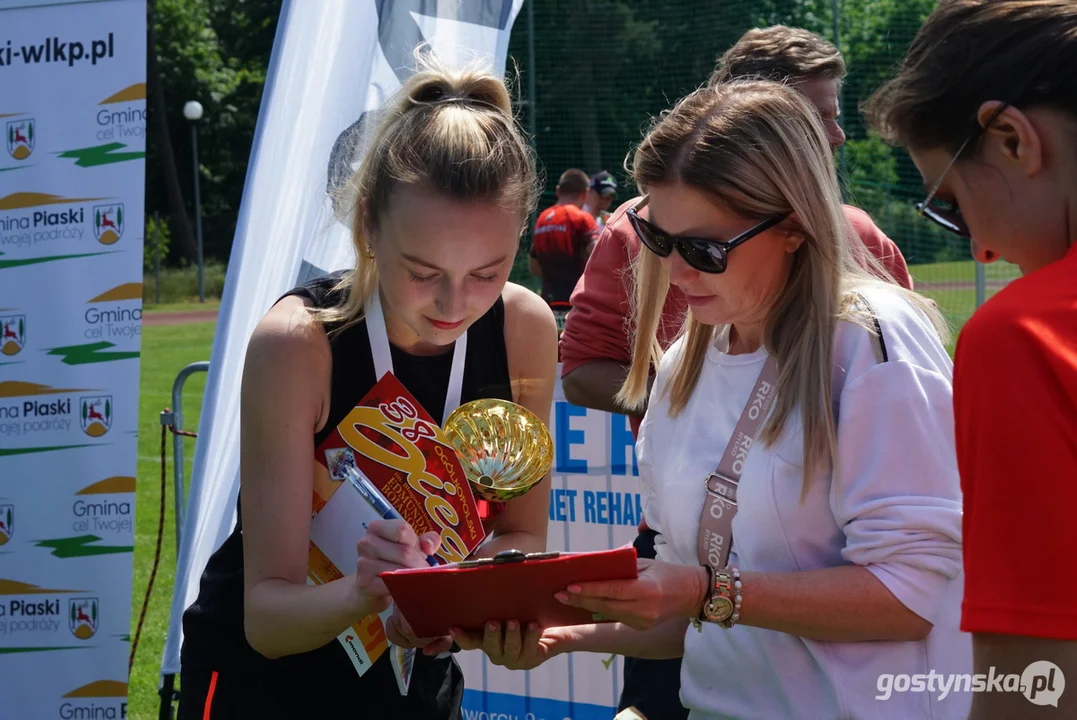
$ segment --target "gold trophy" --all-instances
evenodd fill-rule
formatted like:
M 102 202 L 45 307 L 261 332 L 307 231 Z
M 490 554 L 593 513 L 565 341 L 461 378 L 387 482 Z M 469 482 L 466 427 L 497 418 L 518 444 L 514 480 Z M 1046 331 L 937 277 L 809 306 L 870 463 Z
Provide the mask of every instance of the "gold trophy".
M 553 461 L 553 442 L 547 427 L 536 415 L 520 405 L 500 399 L 480 399 L 461 405 L 445 421 L 444 430 L 457 454 L 475 497 L 490 502 L 500 503 L 525 494 L 549 472 Z

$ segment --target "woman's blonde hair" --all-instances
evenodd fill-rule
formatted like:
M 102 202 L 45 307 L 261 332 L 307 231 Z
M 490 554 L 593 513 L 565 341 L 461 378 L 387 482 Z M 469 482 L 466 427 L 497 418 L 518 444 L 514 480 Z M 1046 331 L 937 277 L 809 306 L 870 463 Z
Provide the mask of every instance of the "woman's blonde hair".
M 793 215 L 778 228 L 801 233 L 805 240 L 794 254 L 790 277 L 770 309 L 763 344 L 777 360 L 780 372 L 774 409 L 760 436 L 766 444 L 776 441 L 794 411 L 800 410 L 804 436 L 804 478 L 833 460 L 837 441 L 831 394 L 832 347 L 838 321 L 849 320 L 873 332 L 874 324 L 869 312 L 857 300 L 856 290 L 882 282 L 877 260 L 861 259 L 872 271 L 865 270 L 853 255 L 853 243 L 860 243 L 842 208 L 836 173 L 823 127 L 814 108 L 797 92 L 779 83 L 764 81 L 736 81 L 693 92 L 660 118 L 636 151 L 630 171 L 643 192 L 651 185 L 678 183 L 708 193 L 716 203 L 747 220 L 756 221 L 792 211 Z M 669 284 L 668 274 L 655 254 L 642 250 L 634 263 L 635 287 L 632 312 L 635 337 L 631 370 L 617 398 L 628 408 L 641 409 L 647 402 L 649 372 L 663 357 L 656 334 Z M 684 348 L 667 384 L 672 417 L 683 411 L 698 381 L 708 347 L 728 332 L 728 326 L 707 326 L 694 319 L 689 311 L 684 328 Z M 946 332 L 944 321 L 929 300 L 896 287 L 930 317 L 942 337 Z
M 430 55 L 420 56 L 418 69 L 377 114 L 377 123 L 367 139 L 359 138 L 365 150 L 357 172 L 338 192 L 347 198 L 338 204 L 350 218 L 357 267 L 343 278 L 336 289 L 344 294 L 343 303 L 330 307 L 311 310 L 315 318 L 338 332 L 362 319 L 364 305 L 376 290 L 378 282 L 371 241 L 387 211 L 394 191 L 401 186 L 420 188 L 460 201 L 490 200 L 520 215 L 521 231 L 537 201 L 540 189 L 534 154 L 513 116 L 509 91 L 504 81 L 479 65 L 455 71 L 440 67 Z

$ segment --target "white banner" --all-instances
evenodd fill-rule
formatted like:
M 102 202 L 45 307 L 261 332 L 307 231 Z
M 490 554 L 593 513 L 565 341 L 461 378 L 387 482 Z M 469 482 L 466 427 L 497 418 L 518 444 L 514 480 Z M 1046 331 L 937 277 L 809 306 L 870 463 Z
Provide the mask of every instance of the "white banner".
M 137 446 L 144 190 L 146 26 L 145 0 L 116 0 L 66 4 L 6 0 L 0 4 L 0 318 L 0 714 L 5 718 L 123 717 L 126 711 Z

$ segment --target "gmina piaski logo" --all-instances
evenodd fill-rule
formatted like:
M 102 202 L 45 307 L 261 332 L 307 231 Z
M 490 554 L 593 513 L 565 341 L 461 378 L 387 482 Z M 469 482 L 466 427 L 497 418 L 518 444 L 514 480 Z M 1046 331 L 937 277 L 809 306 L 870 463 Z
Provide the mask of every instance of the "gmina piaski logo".
M 63 701 L 59 708 L 58 716 L 63 719 L 80 720 L 115 720 L 128 717 L 127 709 L 128 686 L 126 682 L 107 680 L 98 680 L 79 687 L 63 695 Z
M 4 314 L 0 310 L 0 353 L 7 356 L 13 356 L 19 354 L 26 344 L 26 316 L 22 314 Z
M 124 203 L 103 197 L 71 197 L 39 192 L 16 192 L 0 198 L 0 252 L 41 249 L 47 252 L 61 242 L 71 249 L 71 242 L 83 241 L 89 230 L 100 245 L 114 245 L 123 235 L 125 215 Z
M 20 115 L 14 119 L 6 122 L 6 140 L 8 154 L 17 161 L 23 161 L 30 157 L 35 147 L 36 123 L 34 118 Z
M 0 504 L 0 546 L 7 544 L 11 539 L 14 533 L 15 507 L 11 502 L 4 504 Z

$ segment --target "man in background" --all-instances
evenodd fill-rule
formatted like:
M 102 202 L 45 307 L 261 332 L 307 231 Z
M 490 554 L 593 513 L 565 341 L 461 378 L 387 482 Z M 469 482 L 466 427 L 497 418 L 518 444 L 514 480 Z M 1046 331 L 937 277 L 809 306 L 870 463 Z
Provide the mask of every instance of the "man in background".
M 638 196 L 622 204 L 607 221 L 584 273 L 571 297 L 572 307 L 561 337 L 562 381 L 566 400 L 576 405 L 616 413 L 628 412 L 613 399 L 626 378 L 633 353 L 627 319 L 630 315 L 631 265 L 639 249 L 639 242 L 625 212 L 639 201 Z M 822 37 L 801 29 L 777 26 L 749 31 L 720 59 L 708 82 L 709 86 L 739 78 L 756 78 L 787 82 L 804 95 L 819 111 L 831 145 L 835 150 L 846 141 L 840 122 L 839 89 L 847 68 L 838 49 Z M 620 709 L 635 707 L 649 720 L 680 720 L 689 716 L 679 701 L 680 660 L 657 661 L 626 658 Z M 879 260 L 892 280 L 906 287 L 912 287 L 907 267 L 900 250 L 861 209 L 845 206 L 855 256 L 863 258 L 869 253 Z M 687 306 L 681 293 L 671 286 L 665 303 L 657 337 L 663 348 L 668 348 L 679 334 Z M 640 557 L 654 558 L 654 534 L 643 521 L 635 545 Z M 628 413 L 633 433 L 637 434 L 642 417 Z
M 583 209 L 591 214 L 599 227 L 604 226 L 610 215 L 609 209 L 616 197 L 617 187 L 616 181 L 608 171 L 603 170 L 591 176 L 589 189 L 586 202 Z
M 529 264 L 531 274 L 542 279 L 541 296 L 549 303 L 567 304 L 593 249 L 598 228 L 593 216 L 582 208 L 588 197 L 591 180 L 581 169 L 569 169 L 562 174 L 556 189 L 557 203 L 539 214 L 534 230 Z

